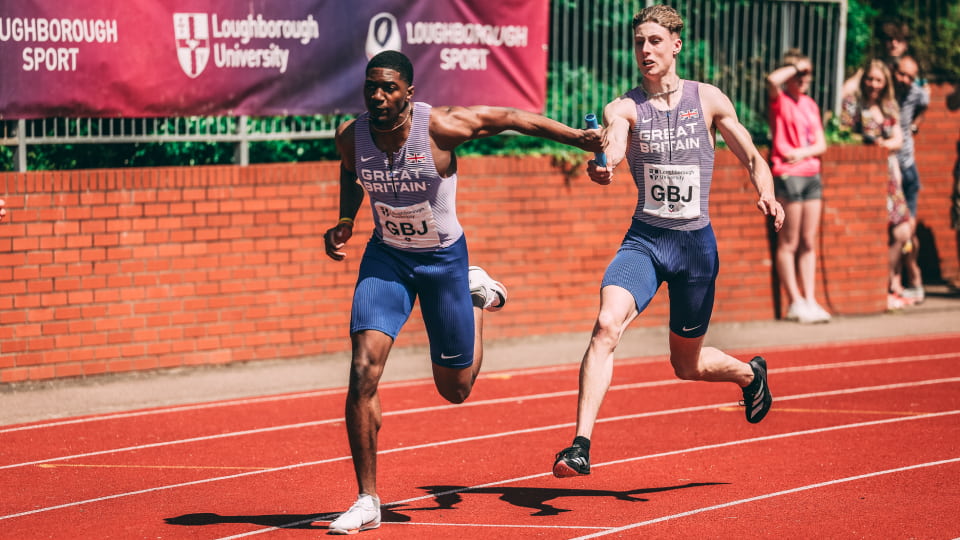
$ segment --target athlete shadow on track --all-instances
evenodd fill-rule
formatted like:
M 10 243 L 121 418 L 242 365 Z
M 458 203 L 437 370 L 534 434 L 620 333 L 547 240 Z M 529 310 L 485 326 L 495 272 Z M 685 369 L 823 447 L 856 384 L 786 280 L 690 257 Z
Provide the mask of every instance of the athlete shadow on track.
M 268 527 L 291 529 L 305 529 L 324 530 L 328 528 L 324 522 L 329 522 L 339 516 L 341 512 L 305 514 L 244 515 L 232 516 L 225 516 L 214 513 L 193 513 L 165 519 L 165 523 L 172 525 L 191 526 L 202 526 L 235 523 L 242 523 Z M 410 518 L 382 506 L 381 511 L 383 522 L 408 522 Z M 313 524 L 318 521 L 324 524 Z
M 633 502 L 644 502 L 648 499 L 635 496 L 705 486 L 720 485 L 725 483 L 709 482 L 707 483 L 688 483 L 682 485 L 621 491 L 581 489 L 565 489 L 522 487 L 498 487 L 471 488 L 464 486 L 425 486 L 419 487 L 433 495 L 437 506 L 433 507 L 398 509 L 404 512 L 417 511 L 451 510 L 464 499 L 462 494 L 468 493 L 489 494 L 498 494 L 500 499 L 515 506 L 536 510 L 532 516 L 551 516 L 570 511 L 570 509 L 558 508 L 546 502 L 563 497 L 613 498 L 617 500 Z

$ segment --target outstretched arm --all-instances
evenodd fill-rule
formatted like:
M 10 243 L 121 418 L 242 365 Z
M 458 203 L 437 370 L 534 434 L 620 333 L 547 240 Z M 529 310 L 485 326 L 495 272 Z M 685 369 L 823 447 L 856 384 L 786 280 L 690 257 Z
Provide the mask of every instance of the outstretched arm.
M 601 151 L 602 147 L 599 130 L 576 129 L 541 115 L 512 108 L 484 106 L 475 106 L 467 107 L 451 106 L 449 107 L 434 107 L 431 116 L 431 133 L 438 147 L 443 150 L 451 151 L 461 144 L 470 140 L 491 136 L 507 131 L 515 131 L 523 134 L 547 139 L 573 146 L 589 151 Z
M 327 230 L 324 236 L 326 255 L 337 261 L 345 259 L 346 255 L 341 249 L 352 236 L 354 221 L 364 197 L 364 191 L 358 180 L 354 164 L 355 150 L 353 121 L 349 121 L 338 128 L 335 141 L 341 156 L 340 173 L 339 220 L 335 226 Z
M 600 167 L 592 160 L 588 163 L 587 172 L 593 182 L 603 185 L 612 183 L 613 172 L 618 165 L 625 158 L 629 143 L 629 134 L 636 120 L 636 105 L 632 99 L 620 97 L 607 104 L 604 108 L 604 116 L 603 147 L 607 157 L 607 167 Z
M 700 84 L 701 99 L 707 116 L 707 125 L 714 129 L 719 129 L 724 141 L 747 170 L 758 195 L 757 207 L 764 215 L 773 217 L 775 229 L 779 231 L 783 223 L 785 216 L 783 208 L 775 198 L 772 174 L 766 161 L 755 146 L 749 133 L 739 121 L 732 103 L 721 91 L 712 85 Z

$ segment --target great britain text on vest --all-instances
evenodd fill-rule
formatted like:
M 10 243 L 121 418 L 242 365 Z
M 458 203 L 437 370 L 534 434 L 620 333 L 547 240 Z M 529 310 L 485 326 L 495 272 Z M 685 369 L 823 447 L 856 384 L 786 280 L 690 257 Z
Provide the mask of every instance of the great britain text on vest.
M 650 153 L 665 152 L 675 150 L 700 149 L 700 140 L 697 136 L 697 123 L 693 122 L 686 124 L 681 124 L 672 129 L 656 129 L 646 130 L 641 127 L 638 133 L 640 141 L 639 147 L 641 152 Z
M 359 172 L 364 188 L 370 193 L 425 192 L 429 189 L 426 181 L 414 181 L 420 179 L 420 169 L 402 169 L 398 171 L 390 172 L 379 170 L 373 170 L 361 168 Z

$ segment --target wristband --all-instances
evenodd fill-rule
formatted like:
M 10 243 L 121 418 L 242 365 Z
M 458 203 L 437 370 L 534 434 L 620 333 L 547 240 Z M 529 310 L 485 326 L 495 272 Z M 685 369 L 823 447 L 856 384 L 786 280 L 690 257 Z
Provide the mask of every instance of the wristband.
M 354 224 L 354 220 L 351 218 L 347 217 L 343 217 L 339 219 L 338 224 L 338 225 L 342 224 L 346 224 L 351 226 L 351 228 Z

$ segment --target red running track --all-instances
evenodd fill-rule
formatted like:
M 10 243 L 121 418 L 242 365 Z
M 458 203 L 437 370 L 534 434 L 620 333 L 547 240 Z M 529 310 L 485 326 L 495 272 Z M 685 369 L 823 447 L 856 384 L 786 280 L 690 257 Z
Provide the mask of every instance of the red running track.
M 572 440 L 578 366 L 570 365 L 485 374 L 467 404 L 450 406 L 437 396 L 429 380 L 382 385 L 384 424 L 380 437 L 379 486 L 384 508 L 382 528 L 360 533 L 365 538 L 593 538 L 866 538 L 955 538 L 960 536 L 960 334 L 775 350 L 767 353 L 775 408 L 760 425 L 746 424 L 734 385 L 684 382 L 675 379 L 665 357 L 620 360 L 593 439 L 593 475 L 559 481 L 550 474 L 554 453 Z M 326 534 L 327 521 L 354 502 L 356 490 L 342 418 L 344 389 L 328 390 L 0 427 L 0 538 L 23 540 L 37 538 L 312 538 Z

